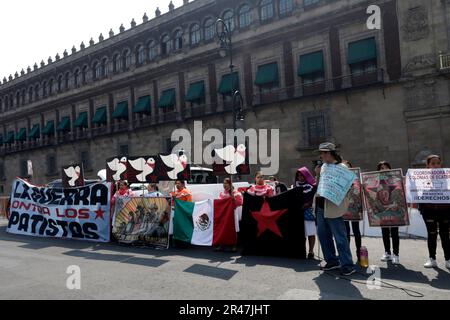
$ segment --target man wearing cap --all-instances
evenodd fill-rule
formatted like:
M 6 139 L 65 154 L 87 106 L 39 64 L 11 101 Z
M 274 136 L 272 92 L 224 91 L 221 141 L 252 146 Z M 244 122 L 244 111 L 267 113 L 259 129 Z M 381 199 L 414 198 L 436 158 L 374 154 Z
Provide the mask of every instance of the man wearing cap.
M 348 206 L 348 200 L 344 200 L 342 204 L 338 206 L 325 198 L 317 194 L 315 205 L 316 210 L 318 237 L 321 245 L 326 265 L 321 268 L 326 271 L 340 268 L 343 275 L 350 275 L 355 273 L 355 269 L 350 249 L 343 217 Z M 319 149 L 320 157 L 324 164 L 331 165 L 335 164 L 347 168 L 342 162 L 342 159 L 336 151 L 336 147 L 333 143 L 328 142 L 320 144 Z M 327 166 L 316 166 L 316 178 L 318 183 Z M 336 256 L 336 247 L 339 254 L 339 256 Z

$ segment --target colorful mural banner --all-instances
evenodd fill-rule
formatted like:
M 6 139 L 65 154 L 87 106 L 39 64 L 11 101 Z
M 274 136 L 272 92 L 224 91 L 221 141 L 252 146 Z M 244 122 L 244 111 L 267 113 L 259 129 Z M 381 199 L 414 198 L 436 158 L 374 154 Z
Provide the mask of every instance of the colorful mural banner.
M 354 173 L 356 177 L 351 187 L 350 192 L 347 193 L 346 197 L 349 204 L 346 212 L 343 217 L 345 221 L 359 221 L 363 220 L 363 199 L 361 183 L 361 168 L 351 168 L 350 170 Z

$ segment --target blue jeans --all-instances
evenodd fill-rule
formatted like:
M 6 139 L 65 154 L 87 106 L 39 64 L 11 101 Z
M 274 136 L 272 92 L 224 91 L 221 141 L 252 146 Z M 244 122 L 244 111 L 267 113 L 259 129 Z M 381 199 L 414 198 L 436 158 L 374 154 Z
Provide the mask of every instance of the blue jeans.
M 332 264 L 340 264 L 342 268 L 354 268 L 354 266 L 346 231 L 345 223 L 342 217 L 333 219 L 327 218 L 324 217 L 324 210 L 320 208 L 316 208 L 318 235 L 319 241 L 322 247 L 322 251 L 326 262 Z M 336 256 L 336 251 L 333 236 L 336 244 L 339 256 Z

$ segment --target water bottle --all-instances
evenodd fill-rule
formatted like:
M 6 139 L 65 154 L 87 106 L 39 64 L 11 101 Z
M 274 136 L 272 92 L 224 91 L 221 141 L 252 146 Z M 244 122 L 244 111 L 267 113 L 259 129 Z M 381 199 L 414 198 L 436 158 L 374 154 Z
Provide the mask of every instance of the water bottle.
M 368 268 L 369 266 L 369 262 L 368 251 L 366 247 L 364 246 L 363 245 L 360 249 L 360 266 L 363 268 Z

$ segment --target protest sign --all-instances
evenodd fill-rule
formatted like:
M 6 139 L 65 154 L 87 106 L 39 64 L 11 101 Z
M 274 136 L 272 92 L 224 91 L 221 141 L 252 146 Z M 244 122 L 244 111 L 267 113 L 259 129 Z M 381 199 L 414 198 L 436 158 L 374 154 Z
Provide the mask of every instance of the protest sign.
M 350 170 L 355 173 L 356 177 L 353 183 L 349 192 L 346 197 L 348 201 L 348 207 L 346 212 L 343 217 L 345 221 L 361 221 L 363 218 L 363 201 L 361 183 L 361 177 L 360 179 L 361 172 L 360 168 L 351 168 Z
M 406 176 L 406 181 L 407 199 L 408 203 L 422 203 L 445 204 L 450 203 L 450 169 L 409 169 Z
M 318 194 L 332 202 L 338 206 L 342 203 L 347 193 L 351 187 L 355 178 L 355 174 L 347 168 L 342 165 L 328 164 L 324 164 L 323 166 L 317 193 Z

